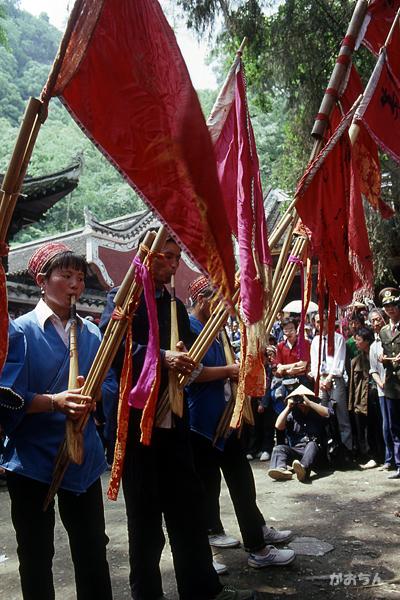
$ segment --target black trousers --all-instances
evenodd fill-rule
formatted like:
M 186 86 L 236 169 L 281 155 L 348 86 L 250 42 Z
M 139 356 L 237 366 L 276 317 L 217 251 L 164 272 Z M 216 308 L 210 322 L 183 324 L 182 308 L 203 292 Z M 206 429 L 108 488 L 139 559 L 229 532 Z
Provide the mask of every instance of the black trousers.
M 277 417 L 277 415 L 273 409 L 271 401 L 261 414 L 258 411 L 258 399 L 252 398 L 251 403 L 254 420 L 254 426 L 249 429 L 247 452 L 254 456 L 262 452 L 266 452 L 271 453 L 274 446 L 275 424 Z
M 219 500 L 221 485 L 221 470 L 227 484 L 243 540 L 244 547 L 250 552 L 256 552 L 265 546 L 262 527 L 266 523 L 256 503 L 256 491 L 253 473 L 241 447 L 240 442 L 235 433 L 228 438 L 223 451 L 216 449 L 210 440 L 199 434 L 191 431 L 191 437 L 196 469 L 204 486 L 205 494 L 205 504 L 207 525 L 210 532 L 219 533 L 223 531 L 223 527 L 220 517 L 220 509 Z
M 393 441 L 394 453 L 394 460 L 396 469 L 400 469 L 400 399 L 387 398 L 387 401 L 389 409 L 389 426 Z
M 54 501 L 44 513 L 43 504 L 48 491 L 48 485 L 8 471 L 7 476 L 8 488 L 11 500 L 11 514 L 18 545 L 19 568 L 23 598 L 27 600 L 54 600 L 55 596 L 52 571 L 52 562 L 54 554 L 54 536 L 55 516 Z M 63 490 L 58 491 L 58 506 L 61 519 L 67 532 L 74 566 L 77 596 L 77 600 L 112 600 L 112 594 L 108 563 L 106 557 L 106 546 L 109 540 L 105 533 L 105 525 L 101 482 L 99 478 L 85 493 L 79 495 Z
M 143 446 L 140 442 L 140 427 L 141 411 L 131 408 L 130 415 L 128 441 L 123 474 L 123 484 L 128 524 L 131 593 L 134 600 L 158 600 L 163 594 L 159 563 L 165 541 L 162 525 L 163 515 L 171 547 L 180 600 L 208 600 L 213 598 L 223 589 L 213 567 L 204 514 L 203 493 L 201 483 L 195 471 L 189 438 L 189 431 L 181 419 L 176 419 L 176 427 L 172 429 L 154 428 L 151 446 Z
M 319 451 L 319 447 L 315 441 L 311 441 L 306 444 L 300 444 L 293 447 L 286 445 L 279 445 L 274 448 L 271 459 L 271 468 L 285 468 L 292 463 L 295 459 L 299 460 L 306 470 L 310 471 L 316 460 Z

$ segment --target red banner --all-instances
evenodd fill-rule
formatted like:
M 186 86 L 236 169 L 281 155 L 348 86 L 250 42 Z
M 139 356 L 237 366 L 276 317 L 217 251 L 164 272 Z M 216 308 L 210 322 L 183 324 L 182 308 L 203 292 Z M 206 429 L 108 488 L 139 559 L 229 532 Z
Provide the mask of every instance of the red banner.
M 392 64 L 396 65 L 399 61 L 400 43 L 399 27 L 397 27 L 389 46 L 383 49 L 380 55 L 375 68 L 366 88 L 362 102 L 356 112 L 355 121 L 361 121 L 365 126 L 373 138 L 383 151 L 391 156 L 395 161 L 400 162 L 400 78 L 400 73 L 395 74 L 392 68 Z
M 368 49 L 376 55 L 378 55 L 381 47 L 384 45 L 392 24 L 397 12 L 400 7 L 400 0 L 372 0 L 369 5 L 364 25 L 365 32 L 362 42 Z
M 300 182 L 296 193 L 297 201 L 296 208 L 303 223 L 308 228 L 313 254 L 319 258 L 331 292 L 338 306 L 351 303 L 354 291 L 372 286 L 372 260 L 366 228 L 358 177 L 353 162 L 351 147 L 347 132 L 353 113 L 348 113 L 321 152 L 310 165 Z
M 359 131 L 353 149 L 354 163 L 357 169 L 359 176 L 361 192 L 365 198 L 374 209 L 380 213 L 381 217 L 387 219 L 392 217 L 394 212 L 381 198 L 381 172 L 380 163 L 377 146 L 363 125 L 359 121 Z M 354 65 L 349 66 L 348 74 L 340 92 L 339 99 L 343 112 L 347 113 L 352 107 L 364 90 L 361 79 Z M 341 122 L 342 115 L 337 104 L 333 110 L 330 120 L 331 134 Z
M 43 100 L 58 94 L 77 123 L 180 241 L 188 254 L 211 279 L 229 302 L 232 294 L 234 275 L 234 261 L 230 230 L 220 190 L 211 140 L 202 113 L 200 105 L 175 38 L 156 0 L 78 0 L 60 51 L 60 58 L 56 62 L 42 95 Z
M 269 248 L 258 157 L 253 130 L 247 104 L 244 68 L 240 57 L 238 56 L 231 69 L 208 120 L 208 125 L 214 144 L 218 173 L 226 209 L 231 227 L 238 241 L 239 250 L 241 310 L 246 326 L 262 321 L 265 315 L 266 295 L 268 288 L 268 273 L 272 260 Z

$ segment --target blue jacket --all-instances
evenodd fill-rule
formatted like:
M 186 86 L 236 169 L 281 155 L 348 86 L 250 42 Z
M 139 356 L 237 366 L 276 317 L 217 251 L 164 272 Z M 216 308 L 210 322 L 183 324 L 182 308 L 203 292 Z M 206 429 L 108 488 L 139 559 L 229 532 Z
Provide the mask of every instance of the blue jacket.
M 199 383 L 193 383 L 187 387 L 187 398 L 189 410 L 189 417 L 191 430 L 200 434 L 213 441 L 218 424 L 226 405 L 224 389 L 225 380 L 221 380 Z M 222 344 L 215 339 L 202 361 L 202 365 L 213 367 L 226 365 L 225 353 Z M 199 320 L 190 315 L 190 325 L 193 332 L 198 336 L 203 328 L 203 324 Z M 224 444 L 223 440 L 219 440 L 217 447 L 222 449 Z
M 2 423 L 7 434 L 3 455 L 0 462 L 5 469 L 45 483 L 51 483 L 55 459 L 61 443 L 64 439 L 66 417 L 58 412 L 26 414 L 35 394 L 55 393 L 68 389 L 69 351 L 49 319 L 41 329 L 34 310 L 14 320 L 10 337 L 7 363 L 0 378 L 0 388 L 9 388 L 20 395 L 25 403 L 23 410 L 9 411 Z M 84 461 L 82 465 L 69 465 L 60 488 L 79 493 L 85 492 L 106 468 L 103 448 L 93 418 L 90 418 L 84 433 Z M 92 323 L 84 320 L 78 324 L 78 336 L 79 372 L 83 377 L 87 375 L 101 341 L 100 330 Z M 117 382 L 111 371 L 102 387 L 102 396 L 115 397 L 117 393 Z

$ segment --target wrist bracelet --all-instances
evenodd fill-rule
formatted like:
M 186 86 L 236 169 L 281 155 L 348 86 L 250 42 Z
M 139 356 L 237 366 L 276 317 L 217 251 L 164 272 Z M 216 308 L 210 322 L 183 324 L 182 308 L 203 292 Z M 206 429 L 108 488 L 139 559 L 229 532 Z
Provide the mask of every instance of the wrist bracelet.
M 55 412 L 56 411 L 55 396 L 56 395 L 52 394 L 50 395 L 51 405 L 51 412 Z

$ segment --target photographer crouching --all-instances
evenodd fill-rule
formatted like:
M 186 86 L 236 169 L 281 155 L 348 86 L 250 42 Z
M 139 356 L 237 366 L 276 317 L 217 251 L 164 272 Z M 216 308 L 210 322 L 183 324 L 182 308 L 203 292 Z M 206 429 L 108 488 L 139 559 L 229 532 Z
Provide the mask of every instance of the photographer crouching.
M 269 476 L 276 480 L 292 480 L 293 472 L 297 475 L 297 479 L 302 482 L 306 481 L 321 449 L 324 445 L 326 421 L 330 414 L 329 409 L 320 404 L 312 391 L 303 385 L 300 385 L 286 397 L 287 405 L 278 417 L 275 426 L 278 431 L 285 431 L 289 444 L 277 445 L 273 450 L 271 461 L 271 467 L 268 472 Z

